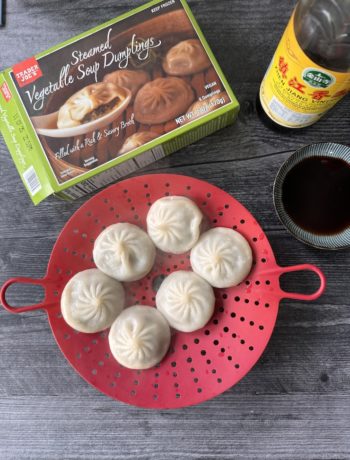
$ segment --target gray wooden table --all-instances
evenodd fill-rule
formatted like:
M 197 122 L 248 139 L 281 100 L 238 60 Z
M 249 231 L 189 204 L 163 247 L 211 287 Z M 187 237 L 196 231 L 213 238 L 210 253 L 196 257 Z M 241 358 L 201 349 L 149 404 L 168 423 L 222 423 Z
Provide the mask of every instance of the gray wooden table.
M 350 97 L 339 105 L 328 118 L 305 130 L 281 134 L 270 130 L 261 123 L 255 110 L 255 100 L 260 82 L 293 7 L 295 0 L 189 0 L 201 26 L 241 104 L 241 112 L 237 123 L 159 162 L 147 170 L 183 173 L 207 180 L 234 195 L 255 215 L 267 233 L 280 266 L 308 262 L 321 266 L 328 279 L 327 292 L 317 301 L 310 304 L 283 300 L 273 336 L 262 358 L 252 371 L 235 387 L 215 399 L 199 406 L 175 411 L 152 411 L 137 409 L 109 399 L 92 388 L 73 371 L 59 351 L 52 336 L 44 312 L 13 316 L 0 308 L 0 459 L 9 459 L 184 459 L 188 458 L 213 459 L 350 459 L 350 252 L 322 252 L 305 246 L 291 237 L 281 225 L 274 212 L 272 201 L 272 185 L 277 170 L 292 151 L 305 144 L 320 141 L 350 143 L 349 125 Z M 70 204 L 50 199 L 35 208 L 26 194 L 2 139 L 0 145 L 0 282 L 14 275 L 39 277 L 44 275 L 51 249 L 62 226 L 84 200 Z M 6 67 L 139 5 L 140 1 L 112 0 L 8 0 L 7 28 L 0 30 L 0 68 Z M 307 275 L 298 275 L 284 282 L 285 289 L 309 292 L 315 288 L 317 281 Z M 27 289 L 13 291 L 9 298 L 18 304 L 38 298 L 38 293 Z

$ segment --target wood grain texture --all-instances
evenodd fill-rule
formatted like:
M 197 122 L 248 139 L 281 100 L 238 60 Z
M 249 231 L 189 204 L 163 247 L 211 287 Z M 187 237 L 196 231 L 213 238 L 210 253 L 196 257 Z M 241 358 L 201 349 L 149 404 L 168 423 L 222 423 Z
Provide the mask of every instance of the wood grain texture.
M 283 300 L 273 336 L 262 358 L 252 371 L 235 387 L 214 400 L 196 407 L 173 411 L 149 411 L 123 405 L 100 394 L 83 381 L 71 368 L 59 351 L 52 336 L 44 313 L 38 312 L 17 316 L 0 309 L 0 456 L 3 460 L 91 459 L 162 459 L 166 457 L 170 459 L 332 459 L 350 459 L 350 252 L 322 252 L 305 246 L 291 237 L 281 225 L 273 210 L 272 187 L 274 178 L 280 166 L 290 153 L 304 144 L 322 141 L 350 143 L 350 97 L 338 105 L 329 116 L 310 128 L 286 133 L 274 132 L 262 124 L 256 113 L 255 100 L 259 84 L 294 5 L 294 1 L 262 0 L 190 0 L 190 4 L 205 34 L 241 104 L 240 116 L 236 124 L 190 146 L 142 171 L 186 174 L 207 180 L 231 193 L 252 212 L 266 231 L 280 266 L 309 262 L 320 266 L 328 278 L 327 292 L 313 304 Z M 65 203 L 52 198 L 34 209 L 23 187 L 2 139 L 0 145 L 0 284 L 12 275 L 44 276 L 51 249 L 63 224 L 86 199 Z M 0 67 L 3 68 L 139 5 L 141 1 L 105 0 L 90 2 L 83 0 L 18 0 L 8 2 L 7 28 L 0 30 Z M 311 275 L 299 274 L 282 281 L 284 289 L 311 292 L 318 283 Z M 40 300 L 40 292 L 24 287 L 10 292 L 10 298 L 14 304 Z

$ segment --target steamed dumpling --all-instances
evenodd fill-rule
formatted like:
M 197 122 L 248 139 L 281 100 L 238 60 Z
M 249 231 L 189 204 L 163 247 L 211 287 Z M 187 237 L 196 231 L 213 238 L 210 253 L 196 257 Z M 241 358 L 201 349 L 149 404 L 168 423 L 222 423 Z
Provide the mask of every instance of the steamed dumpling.
M 105 82 L 109 82 L 121 87 L 129 89 L 131 92 L 133 98 L 138 91 L 143 85 L 149 81 L 149 76 L 146 72 L 141 70 L 137 71 L 124 69 L 120 69 L 122 70 L 117 70 L 106 75 L 103 80 Z
M 194 99 L 194 94 L 190 85 L 182 79 L 174 77 L 169 77 L 165 78 L 158 78 L 145 84 L 139 91 L 136 96 L 134 106 L 135 118 L 139 123 L 151 125 L 164 123 L 185 113 Z
M 164 71 L 169 75 L 180 76 L 190 75 L 204 70 L 210 67 L 211 63 L 205 50 L 199 39 L 189 39 L 181 42 L 176 45 L 169 50 L 164 59 L 163 64 Z
M 153 140 L 159 136 L 159 134 L 151 131 L 142 131 L 135 133 L 130 136 L 125 140 L 123 145 L 120 151 L 119 150 L 119 154 L 123 154 L 133 150 Z
M 127 223 L 118 223 L 110 226 L 103 230 L 96 240 L 94 245 L 93 254 L 94 262 L 99 269 L 108 275 L 120 281 L 125 281 L 125 282 L 138 280 L 144 277 L 151 269 L 154 263 L 156 253 L 155 248 L 150 238 L 144 231 L 135 225 Z
M 103 330 L 109 327 L 124 308 L 125 300 L 125 296 L 123 286 L 117 281 L 109 277 L 97 269 L 89 269 L 78 273 L 70 279 L 63 291 L 61 299 L 61 309 L 63 317 L 70 326 L 78 331 L 88 333 L 95 333 Z
M 221 288 L 225 288 L 235 286 L 245 279 L 251 270 L 252 262 L 252 251 L 246 239 L 240 233 L 228 228 L 218 227 L 210 230 L 202 234 L 198 242 L 192 250 L 190 258 L 192 267 L 195 272 L 207 281 L 214 287 Z
M 60 129 L 75 127 L 92 121 L 105 115 L 120 106 L 126 97 L 125 90 L 111 83 L 102 83 L 104 82 L 89 85 L 72 95 L 59 110 L 58 115 L 57 127 Z
M 158 309 L 165 317 L 170 325 L 177 330 L 184 332 L 191 332 L 202 328 L 209 320 L 214 312 L 215 298 L 212 287 L 202 278 L 194 272 L 186 271 L 176 271 L 171 274 L 164 280 L 159 289 L 156 296 L 156 304 Z
M 163 359 L 169 347 L 171 335 L 169 326 L 162 314 L 153 307 L 136 305 L 128 308 L 121 313 L 112 326 L 109 335 L 109 343 L 111 351 L 115 359 L 122 365 L 131 369 L 147 369 L 156 365 Z
M 147 216 L 147 229 L 150 237 L 156 246 L 158 248 L 165 252 L 169 252 L 175 254 L 181 254 L 191 249 L 196 243 L 199 237 L 201 224 L 203 216 L 196 204 L 188 198 L 180 196 L 163 197 L 156 201 L 151 207 Z

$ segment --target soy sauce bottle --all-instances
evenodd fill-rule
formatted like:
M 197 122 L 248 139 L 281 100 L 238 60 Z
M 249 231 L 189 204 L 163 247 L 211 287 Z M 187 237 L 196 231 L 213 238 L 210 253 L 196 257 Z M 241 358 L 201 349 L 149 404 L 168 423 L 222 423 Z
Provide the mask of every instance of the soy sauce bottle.
M 331 108 L 350 91 L 350 0 L 299 0 L 265 75 L 260 88 L 259 99 L 264 112 L 275 124 L 288 128 L 301 128 L 315 123 Z

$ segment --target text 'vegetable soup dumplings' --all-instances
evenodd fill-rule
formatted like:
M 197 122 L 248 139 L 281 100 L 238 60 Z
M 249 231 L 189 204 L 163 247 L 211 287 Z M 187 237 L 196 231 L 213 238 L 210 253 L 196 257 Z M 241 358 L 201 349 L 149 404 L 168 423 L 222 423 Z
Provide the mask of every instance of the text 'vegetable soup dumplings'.
M 112 325 L 109 335 L 109 343 L 111 351 L 115 359 L 122 365 L 131 369 L 147 369 L 156 365 L 163 359 L 169 347 L 171 335 L 169 325 L 163 316 L 157 309 L 147 306 L 136 305 L 125 309 Z
M 225 288 L 235 286 L 245 279 L 251 270 L 252 262 L 252 251 L 246 239 L 240 233 L 228 228 L 218 227 L 210 230 L 201 235 L 198 242 L 192 250 L 190 259 L 193 270 L 207 281 L 214 287 L 221 288 Z
M 191 332 L 202 328 L 209 320 L 214 312 L 215 298 L 213 290 L 209 283 L 195 273 L 190 271 L 176 271 L 169 275 L 162 283 L 157 293 L 156 300 L 157 307 L 165 317 L 171 326 L 176 329 L 183 332 Z
M 128 282 L 138 280 L 144 277 L 151 270 L 154 263 L 156 253 L 154 245 L 147 233 L 135 225 L 128 223 L 117 223 L 106 228 L 98 237 L 95 242 L 93 252 L 93 256 L 95 263 L 99 269 L 108 275 L 120 281 Z
M 78 331 L 88 333 L 93 333 L 101 331 L 109 327 L 124 308 L 125 300 L 125 296 L 123 286 L 116 280 L 109 277 L 97 269 L 88 269 L 73 276 L 64 288 L 61 299 L 61 309 L 63 317 L 70 326 Z

